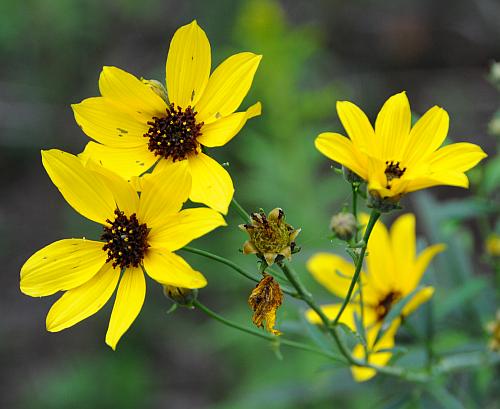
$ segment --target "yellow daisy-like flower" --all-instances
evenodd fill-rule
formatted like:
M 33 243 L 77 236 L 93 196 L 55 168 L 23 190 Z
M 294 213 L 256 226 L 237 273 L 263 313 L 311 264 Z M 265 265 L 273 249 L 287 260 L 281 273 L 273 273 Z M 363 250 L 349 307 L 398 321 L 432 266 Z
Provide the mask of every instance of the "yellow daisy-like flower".
M 174 253 L 192 240 L 205 234 L 217 227 L 225 225 L 223 217 L 217 211 L 207 208 L 179 210 L 188 197 L 190 186 L 189 174 L 177 168 L 168 174 L 153 176 L 145 180 L 140 197 L 126 180 L 101 167 L 90 165 L 86 168 L 78 157 L 58 150 L 42 151 L 43 164 L 49 176 L 69 204 L 83 216 L 104 226 L 100 241 L 84 239 L 63 239 L 48 245 L 31 256 L 22 267 L 20 287 L 22 292 L 33 297 L 48 296 L 60 291 L 66 291 L 49 311 L 46 321 L 47 331 L 56 332 L 72 326 L 100 310 L 118 287 L 105 342 L 114 349 L 122 335 L 126 332 L 141 310 L 145 298 L 146 286 L 144 272 L 160 284 L 192 289 L 204 287 L 207 283 L 203 275 L 189 266 L 182 258 Z
M 142 81 L 117 67 L 104 67 L 99 79 L 100 97 L 90 98 L 72 106 L 76 120 L 84 132 L 97 142 L 89 142 L 85 150 L 85 154 L 127 179 L 140 175 L 149 169 L 156 163 L 155 172 L 178 167 L 193 177 L 189 197 L 192 201 L 204 203 L 226 215 L 234 190 L 231 177 L 222 166 L 203 152 L 201 147 L 217 147 L 225 145 L 242 129 L 248 119 L 261 114 L 261 104 L 256 103 L 244 112 L 235 112 L 248 92 L 262 56 L 247 52 L 235 54 L 223 61 L 210 76 L 211 54 L 210 44 L 204 31 L 194 22 L 177 29 L 172 39 L 166 63 L 166 81 L 167 101 L 159 83 L 151 81 Z
M 361 277 L 364 308 L 364 319 L 363 326 L 365 327 L 368 347 L 373 351 L 369 357 L 369 362 L 378 365 L 386 365 L 392 355 L 389 351 L 376 352 L 394 347 L 394 336 L 399 325 L 399 319 L 394 320 L 390 327 L 375 345 L 377 335 L 387 315 L 395 304 L 416 290 L 425 271 L 434 256 L 445 249 L 444 244 L 431 245 L 416 256 L 415 219 L 414 214 L 404 214 L 396 220 L 389 231 L 382 222 L 378 221 L 375 225 L 368 244 L 367 268 L 366 272 L 361 272 Z M 355 268 L 352 263 L 337 255 L 329 253 L 317 253 L 308 260 L 307 267 L 317 281 L 334 294 L 344 299 L 347 293 Z M 421 304 L 427 301 L 433 294 L 435 288 L 427 286 L 417 290 L 403 308 L 401 314 L 406 317 Z M 339 321 L 356 330 L 354 314 L 360 315 L 359 296 L 348 305 Z M 368 368 L 352 367 L 353 377 L 358 381 L 368 380 L 376 374 L 375 370 Z M 333 321 L 341 307 L 341 303 L 322 306 L 323 311 Z M 322 323 L 315 311 L 309 310 L 306 317 L 313 323 Z M 359 344 L 353 351 L 354 356 L 364 358 L 364 348 Z M 363 214 L 361 222 L 367 224 L 368 216 Z
M 349 137 L 329 132 L 320 134 L 315 141 L 316 148 L 327 157 L 341 164 L 368 182 L 368 190 L 375 198 L 398 200 L 403 194 L 437 185 L 452 185 L 466 188 L 470 182 L 464 172 L 472 168 L 482 159 L 487 156 L 478 145 L 464 142 L 451 144 L 440 148 L 448 134 L 449 118 L 445 110 L 437 106 L 430 109 L 411 128 L 411 114 L 409 102 L 405 92 L 390 97 L 386 102 L 377 116 L 374 129 L 363 111 L 351 102 L 341 100 L 337 104 L 337 113 Z

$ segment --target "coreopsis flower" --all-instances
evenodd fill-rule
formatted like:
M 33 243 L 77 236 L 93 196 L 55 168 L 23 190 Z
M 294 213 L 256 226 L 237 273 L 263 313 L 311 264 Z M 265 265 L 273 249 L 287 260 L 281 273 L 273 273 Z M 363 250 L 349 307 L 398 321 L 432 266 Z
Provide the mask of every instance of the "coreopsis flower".
M 369 193 L 377 199 L 390 200 L 396 202 L 406 193 L 438 185 L 446 185 L 468 187 L 469 182 L 465 172 L 473 167 L 482 159 L 487 156 L 479 146 L 465 142 L 455 143 L 441 147 L 448 133 L 449 117 L 445 110 L 437 106 L 430 108 L 412 127 L 410 106 L 406 93 L 402 92 L 389 98 L 380 111 L 373 128 L 363 111 L 351 102 L 341 100 L 337 104 L 337 112 L 349 138 L 340 134 L 328 132 L 320 134 L 315 141 L 316 148 L 327 157 L 341 164 L 367 181 Z
M 270 267 L 276 260 L 280 261 L 285 258 L 291 260 L 292 253 L 295 249 L 295 240 L 302 229 L 295 229 L 290 225 L 285 222 L 285 216 L 283 210 L 279 208 L 274 208 L 267 217 L 264 212 L 254 213 L 251 216 L 252 220 L 250 224 L 242 224 L 238 227 L 247 233 L 251 237 L 243 244 L 243 254 L 256 254 L 259 258 L 264 259 Z
M 106 336 L 106 343 L 113 349 L 140 312 L 145 298 L 146 289 L 145 274 L 160 284 L 192 289 L 203 287 L 208 283 L 203 275 L 189 266 L 184 259 L 174 253 L 192 240 L 226 223 L 220 213 L 208 208 L 194 208 L 180 211 L 182 205 L 188 198 L 190 186 L 189 174 L 177 168 L 165 175 L 158 174 L 145 180 L 140 197 L 128 182 L 102 167 L 85 167 L 80 159 L 70 154 L 57 150 L 42 151 L 43 164 L 49 176 L 66 200 L 79 214 L 103 226 L 100 240 L 78 239 L 74 238 L 59 240 L 43 248 L 30 257 L 21 268 L 21 292 L 34 297 L 48 296 L 61 291 L 65 292 L 52 307 L 47 315 L 46 326 L 48 331 L 56 332 L 72 326 L 99 311 L 117 289 L 116 296 Z
M 85 154 L 126 179 L 143 174 L 155 164 L 154 172 L 178 168 L 191 175 L 192 183 L 189 197 L 192 201 L 203 203 L 225 214 L 234 193 L 231 177 L 223 167 L 203 151 L 203 147 L 217 147 L 225 145 L 242 129 L 248 119 L 261 114 L 261 106 L 258 102 L 243 112 L 235 112 L 248 92 L 261 59 L 260 55 L 244 52 L 233 55 L 221 63 L 210 76 L 211 54 L 210 44 L 204 31 L 194 22 L 177 29 L 172 39 L 166 63 L 166 91 L 158 81 L 143 81 L 117 67 L 104 67 L 99 79 L 100 97 L 90 98 L 72 106 L 76 120 L 84 132 L 95 141 L 87 144 Z
M 445 246 L 441 244 L 432 245 L 424 249 L 420 254 L 416 255 L 415 218 L 413 214 L 405 214 L 396 219 L 389 232 L 382 222 L 378 221 L 375 225 L 368 243 L 368 254 L 366 258 L 367 270 L 361 272 L 362 292 L 364 309 L 363 314 L 368 347 L 374 350 L 369 357 L 369 362 L 379 365 L 385 365 L 393 354 L 387 351 L 376 352 L 394 347 L 394 335 L 399 324 L 399 318 L 395 319 L 389 328 L 376 344 L 377 335 L 385 319 L 396 303 L 412 293 L 412 297 L 401 310 L 401 317 L 407 316 L 432 296 L 435 288 L 428 286 L 418 287 L 425 270 L 435 255 L 444 250 Z M 307 267 L 315 279 L 332 293 L 343 299 L 346 295 L 355 269 L 354 265 L 338 255 L 327 253 L 317 253 L 307 261 Z M 339 321 L 356 330 L 354 314 L 361 316 L 359 295 L 348 304 Z M 375 370 L 368 368 L 353 367 L 352 371 L 357 382 L 369 379 L 375 375 Z M 333 320 L 340 309 L 341 303 L 321 306 L 327 316 Z M 322 323 L 316 312 L 309 310 L 306 317 L 313 323 Z M 359 344 L 353 351 L 353 355 L 363 359 L 364 348 Z M 362 224 L 367 224 L 368 215 L 362 215 L 361 220 Z
M 254 313 L 252 318 L 253 324 L 260 328 L 264 326 L 264 320 L 265 322 L 265 329 L 275 335 L 281 335 L 281 332 L 275 329 L 276 315 L 277 309 L 281 306 L 283 298 L 283 294 L 277 281 L 270 275 L 265 275 L 252 291 L 249 297 L 248 302 Z

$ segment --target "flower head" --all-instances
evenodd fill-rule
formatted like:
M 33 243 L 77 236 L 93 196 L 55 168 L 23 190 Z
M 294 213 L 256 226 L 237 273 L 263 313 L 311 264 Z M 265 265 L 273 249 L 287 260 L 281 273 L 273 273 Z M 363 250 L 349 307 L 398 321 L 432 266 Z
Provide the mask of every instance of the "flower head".
M 114 349 L 122 335 L 126 332 L 141 310 L 146 290 L 145 273 L 160 284 L 192 289 L 201 288 L 207 284 L 205 277 L 199 272 L 193 269 L 179 256 L 174 253 L 192 240 L 205 234 L 219 226 L 225 225 L 224 218 L 215 210 L 204 208 L 180 210 L 189 195 L 190 183 L 189 174 L 177 169 L 166 175 L 151 176 L 144 181 L 140 197 L 128 182 L 107 170 L 93 163 L 84 166 L 80 159 L 70 154 L 58 150 L 42 151 L 43 164 L 51 179 L 71 206 L 83 216 L 102 225 L 101 240 L 75 239 L 63 239 L 44 247 L 29 258 L 22 267 L 20 287 L 22 292 L 33 297 L 48 296 L 60 291 L 65 292 L 49 311 L 46 322 L 48 332 L 56 332 L 72 326 L 99 311 L 117 289 L 116 297 L 106 337 L 106 343 Z
M 279 336 L 281 332 L 275 329 L 276 315 L 277 309 L 282 305 L 283 294 L 279 285 L 271 275 L 264 275 L 264 276 L 251 293 L 248 300 L 250 306 L 254 312 L 252 319 L 254 325 L 260 328 L 264 326 L 263 323 L 265 320 L 265 327 L 267 331 Z
M 342 101 L 337 102 L 337 113 L 349 137 L 329 132 L 320 134 L 315 141 L 316 148 L 327 157 L 343 165 L 358 175 L 368 183 L 368 191 L 377 199 L 389 199 L 396 202 L 406 193 L 438 185 L 450 185 L 468 188 L 469 181 L 464 172 L 475 166 L 480 160 L 487 156 L 478 145 L 464 142 L 456 143 L 441 147 L 448 133 L 449 117 L 445 110 L 436 106 L 430 109 L 411 128 L 411 114 L 409 102 L 405 92 L 389 97 L 379 113 L 373 128 L 365 114 L 352 102 Z
M 369 240 L 366 272 L 361 271 L 361 277 L 364 311 L 364 326 L 366 330 L 368 346 L 375 352 L 370 355 L 371 362 L 380 365 L 386 364 L 392 355 L 388 352 L 380 352 L 378 355 L 377 350 L 386 349 L 394 341 L 390 334 L 395 334 L 400 320 L 396 318 L 382 337 L 378 341 L 378 333 L 391 309 L 401 300 L 413 293 L 412 297 L 401 310 L 401 316 L 406 316 L 431 297 L 434 291 L 433 287 L 425 286 L 419 288 L 420 281 L 428 265 L 434 256 L 445 249 L 443 244 L 431 245 L 416 256 L 415 219 L 414 214 L 405 214 L 396 219 L 389 232 L 382 222 L 378 221 L 375 225 Z M 317 253 L 308 260 L 307 267 L 317 281 L 334 294 L 344 299 L 354 273 L 354 265 L 337 255 L 328 253 Z M 359 295 L 350 303 L 341 317 L 341 321 L 356 331 L 354 313 L 360 315 Z M 375 371 L 353 366 L 354 377 L 359 381 L 368 379 L 375 375 Z M 338 303 L 321 307 L 330 319 L 335 318 L 342 304 Z M 322 323 L 314 311 L 307 311 L 307 317 L 311 322 Z M 362 357 L 363 349 L 360 345 L 354 349 L 354 355 Z M 361 219 L 362 224 L 366 224 L 368 217 L 364 214 Z
M 256 254 L 260 259 L 265 259 L 266 263 L 270 266 L 278 259 L 278 261 L 284 258 L 291 259 L 291 255 L 295 248 L 295 239 L 299 234 L 301 229 L 295 229 L 290 225 L 285 222 L 285 216 L 283 210 L 279 208 L 274 208 L 267 217 L 263 211 L 251 214 L 252 222 L 248 224 L 239 225 L 240 229 L 248 233 L 250 239 L 245 242 L 243 246 L 243 254 Z
M 140 175 L 156 164 L 154 172 L 177 168 L 191 175 L 192 181 L 189 197 L 192 201 L 204 203 L 225 214 L 234 191 L 230 176 L 224 168 L 202 151 L 202 147 L 217 147 L 225 145 L 242 129 L 248 119 L 260 115 L 261 106 L 258 102 L 243 112 L 235 112 L 248 92 L 261 59 L 260 55 L 244 52 L 229 57 L 216 68 L 210 76 L 211 56 L 210 44 L 204 31 L 194 22 L 177 29 L 171 42 L 166 64 L 166 89 L 157 81 L 140 79 L 116 67 L 104 67 L 99 80 L 100 97 L 90 98 L 72 106 L 76 120 L 84 132 L 97 142 L 89 142 L 85 150 L 87 155 L 127 179 Z
M 489 349 L 496 352 L 500 352 L 500 308 L 496 313 L 495 319 L 487 324 L 487 330 L 491 337 L 489 343 Z

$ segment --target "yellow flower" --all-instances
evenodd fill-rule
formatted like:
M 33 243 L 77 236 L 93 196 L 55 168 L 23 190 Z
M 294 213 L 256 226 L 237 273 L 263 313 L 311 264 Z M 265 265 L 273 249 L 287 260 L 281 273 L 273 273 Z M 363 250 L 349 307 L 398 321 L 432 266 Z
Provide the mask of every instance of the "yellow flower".
M 405 317 L 432 296 L 435 288 L 427 286 L 417 289 L 424 272 L 434 256 L 445 249 L 444 244 L 431 245 L 416 256 L 415 219 L 414 214 L 406 214 L 399 217 L 393 224 L 389 232 L 383 223 L 379 221 L 375 224 L 368 245 L 367 268 L 366 272 L 361 272 L 362 291 L 364 306 L 364 323 L 368 347 L 374 351 L 370 354 L 369 361 L 377 365 L 386 365 L 392 354 L 388 352 L 377 352 L 377 351 L 394 347 L 394 335 L 399 325 L 399 319 L 395 319 L 387 331 L 375 345 L 375 341 L 385 318 L 395 304 L 416 290 L 412 297 L 402 309 L 401 315 Z M 307 267 L 315 279 L 332 293 L 344 300 L 355 269 L 352 263 L 335 254 L 327 253 L 317 253 L 308 260 Z M 347 307 L 339 321 L 356 330 L 354 314 L 360 315 L 359 297 L 356 297 Z M 357 382 L 369 379 L 375 375 L 375 370 L 368 368 L 353 367 L 352 371 Z M 341 307 L 340 303 L 322 306 L 323 311 L 333 321 Z M 307 311 L 307 318 L 314 323 L 321 323 L 320 319 L 314 311 Z M 352 353 L 359 358 L 364 358 L 363 346 L 357 345 Z M 361 222 L 366 225 L 369 216 L 363 214 Z
M 63 239 L 48 245 L 31 256 L 22 267 L 20 287 L 22 292 L 33 297 L 48 296 L 60 291 L 66 291 L 49 311 L 46 321 L 47 331 L 56 332 L 72 326 L 99 311 L 117 289 L 116 297 L 106 337 L 106 343 L 114 349 L 122 335 L 126 332 L 141 310 L 146 292 L 145 273 L 160 284 L 193 289 L 204 287 L 207 283 L 203 275 L 189 266 L 182 258 L 174 253 L 192 240 L 226 223 L 221 215 L 214 210 L 206 208 L 180 210 L 189 193 L 190 185 L 189 174 L 178 168 L 168 174 L 149 177 L 144 183 L 140 198 L 128 182 L 101 167 L 84 167 L 79 158 L 58 150 L 42 151 L 43 164 L 49 176 L 69 204 L 83 216 L 104 226 L 100 241 L 84 239 Z
M 210 44 L 203 30 L 194 22 L 177 29 L 172 39 L 166 63 L 166 89 L 169 101 L 163 100 L 159 82 L 141 80 L 117 67 L 104 67 L 99 79 L 100 97 L 90 98 L 72 106 L 76 120 L 84 132 L 97 142 L 89 142 L 85 149 L 87 155 L 127 179 L 143 174 L 156 163 L 155 172 L 170 169 L 179 168 L 192 175 L 192 185 L 189 197 L 192 201 L 204 203 L 225 214 L 234 193 L 231 177 L 223 167 L 202 151 L 202 147 L 217 147 L 225 145 L 242 129 L 248 119 L 261 114 L 261 104 L 256 103 L 244 112 L 235 112 L 248 92 L 261 59 L 260 55 L 244 52 L 233 55 L 220 64 L 210 76 L 211 58 Z
M 343 165 L 358 175 L 368 183 L 368 190 L 375 198 L 398 200 L 403 194 L 437 185 L 452 185 L 466 188 L 470 182 L 464 172 L 472 168 L 482 159 L 487 156 L 478 145 L 464 142 L 451 144 L 440 148 L 448 133 L 449 117 L 445 110 L 437 106 L 431 108 L 411 128 L 411 114 L 409 102 L 405 92 L 390 97 L 386 102 L 377 116 L 374 129 L 365 114 L 353 103 L 341 100 L 337 104 L 337 112 L 349 138 L 330 132 L 320 134 L 315 141 L 316 148 L 327 157 Z
M 496 234 L 497 233 L 492 233 L 487 237 L 485 246 L 487 254 L 488 254 L 493 257 L 499 257 L 500 255 L 500 235 Z

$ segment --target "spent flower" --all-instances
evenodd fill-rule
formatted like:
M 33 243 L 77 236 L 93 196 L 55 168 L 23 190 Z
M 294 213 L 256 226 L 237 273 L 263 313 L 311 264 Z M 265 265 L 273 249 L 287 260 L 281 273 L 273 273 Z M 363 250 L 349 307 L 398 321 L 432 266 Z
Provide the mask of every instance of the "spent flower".
M 248 299 L 248 302 L 254 313 L 252 318 L 253 324 L 260 328 L 264 327 L 264 320 L 265 322 L 265 329 L 275 335 L 281 335 L 281 332 L 274 328 L 276 320 L 277 309 L 281 306 L 283 298 L 283 293 L 277 281 L 270 275 L 264 274 L 264 276 L 251 293 Z

